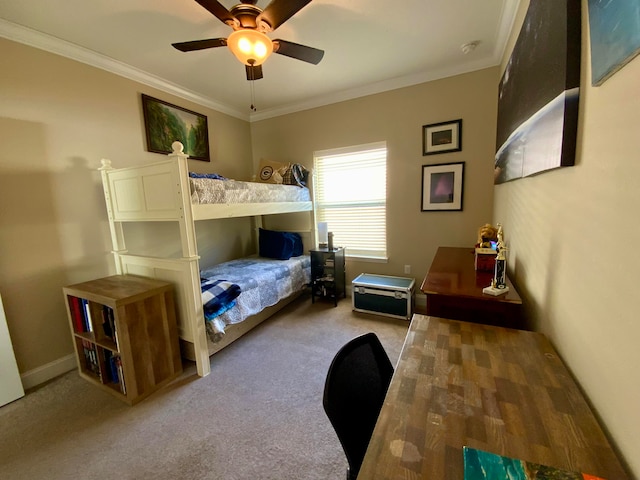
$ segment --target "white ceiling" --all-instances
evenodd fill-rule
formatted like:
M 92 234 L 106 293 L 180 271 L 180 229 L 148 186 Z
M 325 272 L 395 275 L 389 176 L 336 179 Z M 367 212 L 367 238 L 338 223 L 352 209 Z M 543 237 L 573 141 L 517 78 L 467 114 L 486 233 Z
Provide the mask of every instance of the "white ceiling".
M 263 66 L 264 78 L 254 82 L 256 112 L 251 112 L 251 83 L 246 80 L 244 68 L 226 47 L 185 53 L 172 48 L 171 43 L 209 38 L 226 37 L 233 31 L 193 0 L 0 0 L 0 36 L 31 45 L 94 65 L 243 119 L 256 120 L 484 68 L 499 64 L 520 0 L 314 0 L 268 36 L 325 50 L 325 57 L 317 66 L 280 55 L 272 55 Z M 470 42 L 480 42 L 474 51 L 464 54 L 460 46 Z M 238 2 L 234 0 L 219 0 L 229 9 Z M 270 0 L 258 0 L 258 6 L 264 9 Z

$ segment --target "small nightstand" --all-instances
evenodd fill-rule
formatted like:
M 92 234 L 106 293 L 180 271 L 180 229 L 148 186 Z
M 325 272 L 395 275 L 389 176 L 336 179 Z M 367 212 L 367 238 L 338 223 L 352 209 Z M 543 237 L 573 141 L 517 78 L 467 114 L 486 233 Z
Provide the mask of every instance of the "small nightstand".
M 315 302 L 316 297 L 333 299 L 336 306 L 339 297 L 346 297 L 345 278 L 345 248 L 339 247 L 331 250 L 324 248 L 310 250 L 311 260 L 311 284 L 312 302 Z

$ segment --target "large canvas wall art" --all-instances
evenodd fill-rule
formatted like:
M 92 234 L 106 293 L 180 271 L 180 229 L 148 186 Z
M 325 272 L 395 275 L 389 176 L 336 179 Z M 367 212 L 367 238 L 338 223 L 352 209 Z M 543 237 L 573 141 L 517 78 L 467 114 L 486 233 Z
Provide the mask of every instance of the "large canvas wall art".
M 592 80 L 592 85 L 599 86 L 640 53 L 640 0 L 589 0 L 588 4 L 591 54 Z
M 577 133 L 579 89 L 580 83 L 581 15 L 580 0 L 531 0 L 522 27 L 510 58 L 505 68 L 499 87 L 497 136 L 494 172 L 494 182 L 498 184 L 557 168 L 574 165 Z

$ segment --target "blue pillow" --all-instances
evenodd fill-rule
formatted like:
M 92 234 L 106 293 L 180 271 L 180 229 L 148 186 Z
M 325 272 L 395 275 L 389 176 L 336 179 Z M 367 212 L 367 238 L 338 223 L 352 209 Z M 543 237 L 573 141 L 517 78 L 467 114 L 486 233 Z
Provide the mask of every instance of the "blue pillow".
M 303 247 L 302 238 L 300 234 L 287 232 L 288 235 L 292 238 L 293 238 L 294 244 L 294 248 L 293 250 L 292 257 L 302 256 L 304 252 Z
M 297 233 L 273 231 L 259 228 L 259 255 L 263 257 L 282 260 L 286 260 L 294 256 L 299 256 L 303 254 L 303 248 L 301 236 Z

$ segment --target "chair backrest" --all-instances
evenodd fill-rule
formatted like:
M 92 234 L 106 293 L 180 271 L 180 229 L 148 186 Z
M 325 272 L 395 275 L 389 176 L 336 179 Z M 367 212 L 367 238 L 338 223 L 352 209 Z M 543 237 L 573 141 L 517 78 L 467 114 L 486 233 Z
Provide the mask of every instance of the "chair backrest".
M 333 359 L 326 378 L 323 401 L 324 409 L 344 449 L 349 465 L 352 478 L 356 477 L 361 465 L 394 371 L 393 367 L 378 337 L 373 333 L 368 333 L 352 340 L 342 347 Z

